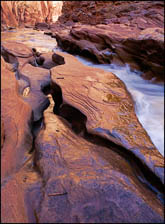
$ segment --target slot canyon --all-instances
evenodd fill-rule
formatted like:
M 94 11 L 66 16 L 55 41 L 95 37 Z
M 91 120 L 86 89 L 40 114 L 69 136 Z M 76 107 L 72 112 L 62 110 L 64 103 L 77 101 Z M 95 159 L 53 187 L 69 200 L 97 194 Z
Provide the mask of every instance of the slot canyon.
M 164 1 L 1 1 L 1 223 L 164 223 Z

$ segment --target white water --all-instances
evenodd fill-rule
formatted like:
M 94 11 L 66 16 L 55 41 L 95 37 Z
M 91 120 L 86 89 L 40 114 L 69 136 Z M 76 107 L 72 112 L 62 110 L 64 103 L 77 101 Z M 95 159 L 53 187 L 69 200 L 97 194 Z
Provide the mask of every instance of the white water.
M 154 84 L 149 81 L 145 80 L 140 77 L 140 72 L 135 71 L 131 71 L 128 65 L 124 66 L 124 67 L 111 64 L 112 65 L 105 65 L 95 64 L 79 56 L 76 56 L 83 64 L 94 67 L 100 68 L 113 73 L 124 82 L 128 90 L 132 96 L 134 100 L 135 104 L 135 111 L 138 118 L 140 122 L 150 137 L 152 141 L 161 154 L 164 156 L 164 85 L 160 84 Z
M 82 63 L 86 65 L 103 69 L 112 72 L 119 78 L 124 82 L 128 90 L 131 94 L 134 100 L 135 104 L 135 108 L 136 114 L 140 122 L 143 126 L 145 130 L 146 130 L 152 141 L 163 156 L 164 154 L 164 86 L 162 85 L 154 84 L 141 78 L 139 72 L 135 72 L 131 71 L 128 65 L 122 67 L 114 65 L 105 65 L 95 64 L 79 56 L 76 56 Z M 22 43 L 26 44 L 31 47 L 37 48 L 38 51 L 42 52 L 46 52 L 51 51 L 55 48 L 59 50 L 56 46 L 56 40 L 46 35 L 41 32 L 36 31 L 27 29 L 20 30 L 16 30 L 8 32 L 2 32 L 1 36 L 3 41 L 8 40 L 15 40 Z

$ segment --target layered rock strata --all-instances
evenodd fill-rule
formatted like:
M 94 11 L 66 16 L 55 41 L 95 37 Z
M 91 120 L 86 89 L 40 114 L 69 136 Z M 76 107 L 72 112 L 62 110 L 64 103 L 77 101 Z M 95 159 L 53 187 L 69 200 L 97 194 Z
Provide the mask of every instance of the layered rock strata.
M 124 2 L 120 1 L 105 1 L 107 2 L 99 1 L 90 1 L 92 2 L 82 1 L 78 2 L 72 1 L 74 2 L 64 2 L 62 10 L 62 14 L 57 23 L 50 26 L 51 31 L 46 33 L 56 38 L 60 47 L 69 53 L 82 55 L 90 58 L 100 63 L 116 63 L 121 65 L 128 63 L 132 69 L 136 69 L 142 72 L 142 76 L 144 79 L 151 80 L 155 82 L 162 82 L 164 78 L 164 3 L 161 1 L 154 2 L 150 1 L 145 2 L 135 1 L 134 2 L 128 1 Z
M 81 137 L 71 130 L 69 123 L 60 116 L 54 115 L 52 111 L 54 106 L 54 103 L 50 96 L 51 103 L 50 107 L 44 112 L 45 129 L 40 132 L 36 140 L 36 154 L 38 154 L 36 162 L 42 174 L 44 180 L 47 180 L 44 185 L 43 189 L 45 193 L 41 205 L 41 209 L 39 213 L 39 223 L 109 223 L 113 223 L 124 222 L 129 223 L 152 222 L 162 222 L 162 206 L 154 197 L 153 193 L 148 190 L 138 180 L 135 175 L 134 171 L 128 162 L 119 154 L 109 148 L 92 143 Z M 64 80 L 70 77 L 65 76 Z M 68 111 L 68 116 L 72 115 Z M 53 75 L 53 80 L 55 79 L 55 75 Z
M 1 94 L 2 102 L 1 119 L 3 145 L 1 145 L 2 155 L 1 191 L 2 195 L 2 222 L 7 223 L 15 222 L 34 223 L 90 222 L 94 223 L 119 222 L 139 222 L 163 223 L 163 208 L 161 201 L 163 190 L 163 158 L 154 146 L 135 116 L 133 102 L 122 82 L 111 73 L 82 65 L 77 59 L 70 55 L 58 52 L 54 53 L 41 54 L 35 49 L 31 49 L 22 44 L 11 42 L 4 42 L 2 46 L 2 85 Z M 49 96 L 50 106 L 48 102 Z
M 107 25 L 98 25 L 94 26 L 86 25 L 76 25 L 69 29 L 58 32 L 52 33 L 52 36 L 56 38 L 58 45 L 64 50 L 72 54 L 78 54 L 83 56 L 88 57 L 98 63 L 113 63 L 121 65 L 129 64 L 131 68 L 141 71 L 143 73 L 143 77 L 150 80 L 150 79 L 155 78 L 155 81 L 160 81 L 164 80 L 164 32 L 163 28 L 148 28 L 142 31 L 140 31 L 135 28 L 131 27 L 121 24 L 111 24 Z
M 61 1 L 1 1 L 1 20 L 2 26 L 1 24 L 2 29 L 6 27 L 11 27 L 25 26 L 29 27 L 33 26 L 37 23 L 40 23 L 45 22 L 49 24 L 50 23 L 57 21 L 59 15 L 61 15 L 62 6 L 63 2 Z

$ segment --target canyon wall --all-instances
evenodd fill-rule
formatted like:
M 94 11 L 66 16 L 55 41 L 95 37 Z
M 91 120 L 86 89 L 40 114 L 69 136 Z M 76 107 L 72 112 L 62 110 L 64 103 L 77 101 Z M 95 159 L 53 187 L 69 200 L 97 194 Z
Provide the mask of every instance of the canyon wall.
M 142 29 L 155 26 L 158 27 L 162 27 L 164 20 L 164 1 L 64 1 L 62 9 L 62 14 L 60 18 L 59 16 L 59 21 L 63 23 L 69 24 L 70 21 L 75 22 L 79 22 L 83 24 L 90 24 L 90 25 L 114 23 L 118 24 L 120 23 L 133 26 Z
M 24 25 L 28 26 L 35 25 L 35 23 L 42 22 L 52 23 L 57 21 L 58 17 L 61 13 L 63 2 L 61 1 L 2 1 L 1 4 L 1 25 L 3 30 L 3 27 L 15 27 Z

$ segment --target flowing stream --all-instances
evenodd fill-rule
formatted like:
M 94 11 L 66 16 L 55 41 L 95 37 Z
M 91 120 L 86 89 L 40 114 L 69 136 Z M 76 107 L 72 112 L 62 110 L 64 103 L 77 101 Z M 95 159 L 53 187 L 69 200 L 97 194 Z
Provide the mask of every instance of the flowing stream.
M 86 65 L 103 69 L 112 72 L 125 83 L 126 86 L 133 98 L 135 103 L 135 108 L 136 114 L 140 122 L 143 126 L 145 130 L 146 130 L 152 141 L 159 151 L 164 157 L 164 85 L 160 84 L 154 84 L 141 78 L 140 76 L 140 72 L 135 71 L 131 71 L 128 65 L 123 67 L 112 64 L 108 65 L 95 64 L 92 62 L 79 56 L 76 56 L 82 63 Z M 49 36 L 45 35 L 44 36 L 44 32 L 25 28 L 23 29 L 6 31 L 1 33 L 2 42 L 5 41 L 15 41 L 23 43 L 31 47 L 36 48 L 40 52 L 47 52 L 56 50 L 61 51 L 57 46 L 57 41 Z

